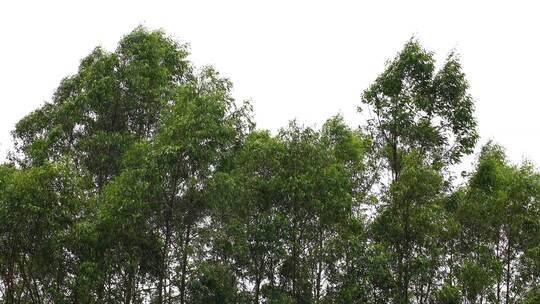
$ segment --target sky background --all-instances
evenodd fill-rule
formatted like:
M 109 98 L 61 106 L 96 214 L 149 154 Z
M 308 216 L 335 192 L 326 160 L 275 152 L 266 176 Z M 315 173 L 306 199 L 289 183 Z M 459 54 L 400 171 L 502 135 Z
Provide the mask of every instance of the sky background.
M 18 120 L 50 99 L 61 79 L 76 72 L 81 59 L 98 45 L 113 51 L 121 37 L 140 24 L 152 29 L 162 29 L 179 41 L 190 43 L 191 59 L 196 65 L 213 65 L 222 75 L 231 79 L 235 86 L 234 95 L 238 100 L 251 99 L 258 127 L 276 131 L 293 118 L 308 126 L 319 126 L 330 116 L 341 113 L 353 127 L 364 123 L 356 110 L 360 103 L 362 91 L 383 71 L 385 62 L 394 57 L 411 36 L 415 35 L 427 49 L 434 51 L 439 65 L 453 48 L 461 55 L 463 67 L 471 86 L 470 92 L 476 100 L 476 112 L 482 144 L 491 139 L 506 147 L 509 158 L 516 163 L 528 159 L 540 165 L 540 107 L 539 103 L 540 71 L 540 7 L 533 1 L 292 1 L 121 1 L 0 1 L 0 158 L 4 159 L 6 152 L 12 147 L 10 132 Z

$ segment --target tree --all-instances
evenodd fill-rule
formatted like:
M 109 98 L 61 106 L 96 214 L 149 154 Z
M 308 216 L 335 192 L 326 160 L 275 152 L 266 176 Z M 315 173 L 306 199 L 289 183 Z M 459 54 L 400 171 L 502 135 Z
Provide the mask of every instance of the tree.
M 533 277 L 519 279 L 518 269 L 524 268 L 524 255 L 537 241 L 534 235 L 534 227 L 538 227 L 538 209 L 537 204 L 540 182 L 538 175 L 527 162 L 521 166 L 509 165 L 501 146 L 489 143 L 482 148 L 475 170 L 471 175 L 465 195 L 458 205 L 456 212 L 456 216 L 462 228 L 458 255 L 463 259 L 462 265 L 463 289 L 468 290 L 469 301 L 475 301 L 477 297 L 492 298 L 495 303 L 515 303 L 530 286 L 534 286 L 533 282 L 526 282 Z
M 73 158 L 77 166 L 92 176 L 98 189 L 119 172 L 121 164 L 122 155 L 138 140 L 151 137 L 156 131 L 161 111 L 171 99 L 177 86 L 187 82 L 193 78 L 191 65 L 186 61 L 187 51 L 186 47 L 165 36 L 162 31 L 149 31 L 142 27 L 138 27 L 121 40 L 115 52 L 108 52 L 99 47 L 81 61 L 78 73 L 63 80 L 54 95 L 51 103 L 47 103 L 18 122 L 13 134 L 19 154 L 16 158 L 17 163 L 25 167 L 39 165 L 46 161 L 54 161 L 67 155 Z
M 298 302 L 320 302 L 324 297 L 326 287 L 339 283 L 330 280 L 330 273 L 335 272 L 344 258 L 342 252 L 331 252 L 345 241 L 340 236 L 355 219 L 353 209 L 366 194 L 367 183 L 362 177 L 367 142 L 362 135 L 349 129 L 340 117 L 335 117 L 327 121 L 320 132 L 307 128 L 302 128 L 293 123 L 274 137 L 265 132 L 255 132 L 249 136 L 235 158 L 234 166 L 230 173 L 222 175 L 215 186 L 217 192 L 213 218 L 217 221 L 211 225 L 215 241 L 215 255 L 223 261 L 233 260 L 236 268 L 244 270 L 239 272 L 254 286 L 253 293 L 254 302 L 259 303 L 263 289 L 269 302 L 268 296 L 286 295 Z
M 477 141 L 476 121 L 473 115 L 474 109 L 473 101 L 468 92 L 469 86 L 461 67 L 458 56 L 453 51 L 449 55 L 440 70 L 435 70 L 434 54 L 426 50 L 414 38 L 405 44 L 403 49 L 387 66 L 385 70 L 363 94 L 362 101 L 374 116 L 368 121 L 367 128 L 380 148 L 393 180 L 399 178 L 403 156 L 411 152 L 415 151 L 437 168 L 457 163 L 462 155 L 471 153 Z
M 394 240 L 387 245 L 393 253 L 395 294 L 390 297 L 397 303 L 408 303 L 413 300 L 423 303 L 429 299 L 439 258 L 438 231 L 441 226 L 427 224 L 445 219 L 436 198 L 446 189 L 438 171 L 458 162 L 462 155 L 471 153 L 477 140 L 476 121 L 473 115 L 473 102 L 468 92 L 468 85 L 456 54 L 451 52 L 440 70 L 436 71 L 433 53 L 423 49 L 416 39 L 410 39 L 395 59 L 389 62 L 385 70 L 364 93 L 362 100 L 373 113 L 368 122 L 367 128 L 380 152 L 381 160 L 390 176 L 387 189 L 385 182 L 381 184 L 385 206 L 374 222 L 374 237 L 379 240 Z M 413 282 L 419 290 L 411 298 L 411 286 Z M 428 255 L 426 261 L 419 258 Z
M 4 300 L 8 303 L 42 303 L 46 302 L 67 303 L 75 296 L 72 292 L 72 277 L 76 261 L 71 255 L 72 249 L 69 243 L 78 214 L 84 210 L 82 197 L 83 181 L 78 177 L 69 163 L 47 164 L 24 171 L 7 166 L 2 166 L 0 172 L 0 220 L 2 224 L 0 228 L 0 252 L 2 264 L 0 277 L 3 284 Z
M 438 172 L 428 167 L 417 154 L 411 154 L 404 159 L 401 173 L 397 181 L 392 184 L 385 200 L 386 204 L 382 205 L 378 215 L 371 226 L 373 237 L 376 243 L 383 245 L 390 254 L 390 265 L 393 276 L 391 283 L 393 287 L 386 296 L 388 301 L 393 301 L 397 303 L 409 303 L 413 298 L 419 303 L 427 302 L 433 291 L 437 273 L 440 263 L 440 249 L 438 245 L 439 238 L 444 225 L 444 214 L 439 204 L 441 197 L 442 178 Z
M 195 71 L 186 59 L 187 53 L 186 47 L 167 37 L 160 31 L 149 31 L 140 26 L 123 38 L 115 52 L 109 53 L 98 47 L 82 61 L 78 73 L 63 80 L 52 101 L 21 120 L 13 133 L 16 143 L 16 151 L 11 160 L 25 170 L 41 166 L 49 162 L 57 162 L 64 158 L 73 158 L 76 172 L 93 181 L 82 195 L 89 202 L 95 202 L 95 211 L 80 214 L 74 227 L 81 239 L 74 240 L 76 248 L 74 281 L 81 285 L 71 287 L 85 293 L 77 296 L 77 301 L 96 302 L 102 301 L 130 303 L 142 298 L 141 291 L 136 289 L 140 282 L 148 297 L 153 295 L 148 288 L 157 290 L 155 294 L 159 303 L 171 302 L 172 293 L 179 292 L 181 303 L 185 302 L 188 267 L 193 248 L 192 241 L 198 225 L 203 223 L 207 204 L 203 195 L 205 185 L 225 163 L 228 156 L 242 141 L 243 136 L 251 127 L 249 104 L 238 108 L 230 95 L 231 83 L 209 67 Z M 177 281 L 171 279 L 173 262 L 181 265 Z
M 158 289 L 164 289 L 169 280 L 169 269 L 175 263 L 180 264 L 179 280 L 171 284 L 176 284 L 180 294 L 180 304 L 185 302 L 189 256 L 192 249 L 192 241 L 196 238 L 198 225 L 203 224 L 208 204 L 204 189 L 214 175 L 225 164 L 229 154 L 236 150 L 251 127 L 248 105 L 237 109 L 229 93 L 230 87 L 228 80 L 220 78 L 212 69 L 204 69 L 194 86 L 179 87 L 175 96 L 175 103 L 164 113 L 163 123 L 156 136 L 151 156 L 155 160 L 156 172 L 160 181 L 159 187 L 162 191 L 161 224 L 160 233 L 164 242 L 162 253 L 163 272 L 158 285 Z M 170 298 L 171 288 L 167 290 L 168 295 L 163 295 L 165 301 Z M 177 250 L 170 252 L 174 243 Z
M 234 158 L 234 164 L 231 172 L 222 172 L 217 176 L 211 189 L 213 194 L 212 207 L 212 223 L 209 237 L 213 243 L 212 254 L 214 258 L 231 263 L 242 277 L 253 285 L 253 297 L 255 304 L 260 302 L 263 281 L 273 288 L 276 284 L 275 269 L 284 253 L 284 246 L 281 232 L 286 223 L 286 219 L 278 210 L 279 177 L 284 150 L 283 144 L 267 132 L 252 132 Z

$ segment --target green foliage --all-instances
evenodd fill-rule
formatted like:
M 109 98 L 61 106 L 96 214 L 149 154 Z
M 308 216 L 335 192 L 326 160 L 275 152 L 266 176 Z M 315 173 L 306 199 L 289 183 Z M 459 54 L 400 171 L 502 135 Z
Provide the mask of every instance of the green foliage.
M 446 284 L 441 287 L 441 289 L 437 291 L 435 297 L 436 301 L 434 301 L 438 304 L 459 304 L 460 302 L 460 294 L 459 289 L 455 287 L 448 284 Z
M 116 51 L 111 53 L 99 47 L 81 61 L 78 73 L 63 80 L 54 95 L 51 103 L 47 103 L 18 122 L 13 133 L 16 144 L 16 151 L 20 153 L 17 162 L 24 166 L 39 165 L 46 161 L 54 161 L 69 154 L 84 169 L 90 173 L 99 188 L 119 172 L 122 156 L 136 140 L 147 138 L 153 135 L 158 125 L 161 111 L 167 104 L 179 84 L 189 83 L 193 77 L 192 68 L 186 60 L 187 52 L 186 47 L 172 40 L 159 31 L 152 32 L 140 27 L 122 38 Z
M 434 53 L 426 50 L 413 38 L 405 44 L 404 48 L 393 60 L 388 63 L 385 70 L 363 94 L 363 102 L 375 116 L 368 121 L 367 128 L 381 147 L 383 155 L 387 159 L 389 168 L 396 178 L 401 169 L 400 164 L 403 156 L 415 150 L 437 167 L 458 163 L 461 155 L 471 153 L 477 141 L 476 121 L 473 115 L 474 109 L 473 101 L 468 92 L 468 85 L 457 55 L 452 51 L 439 70 L 435 69 Z
M 473 103 L 458 56 L 452 52 L 438 70 L 433 55 L 412 38 L 363 95 L 362 101 L 372 116 L 359 130 L 349 127 L 340 115 L 329 118 L 320 128 L 300 126 L 295 120 L 276 133 L 255 129 L 249 103 L 238 104 L 232 97 L 232 83 L 210 67 L 196 68 L 187 60 L 187 47 L 159 32 L 139 27 L 124 37 L 112 53 L 98 47 L 81 61 L 77 74 L 64 78 L 51 100 L 19 121 L 13 132 L 15 146 L 9 162 L 0 166 L 0 303 L 159 303 L 367 303 L 382 304 L 535 303 L 539 302 L 540 262 L 540 175 L 532 164 L 513 165 L 506 158 L 503 148 L 491 142 L 482 147 L 475 165 L 461 185 L 455 185 L 450 168 L 473 151 L 478 137 Z
M 519 303 L 528 304 L 532 304 L 540 302 L 540 289 L 537 285 L 536 287 L 532 288 L 525 296 L 523 301 Z
M 238 303 L 238 297 L 237 284 L 235 276 L 226 266 L 217 264 L 207 263 L 203 263 L 196 268 L 196 275 L 192 280 L 189 285 L 190 299 L 190 303 L 199 304 L 215 304 Z

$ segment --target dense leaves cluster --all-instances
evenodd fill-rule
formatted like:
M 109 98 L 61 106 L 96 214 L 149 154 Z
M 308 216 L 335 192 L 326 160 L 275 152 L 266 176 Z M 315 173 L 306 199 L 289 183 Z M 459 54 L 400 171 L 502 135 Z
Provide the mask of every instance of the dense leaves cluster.
M 249 104 L 237 104 L 231 96 L 232 84 L 211 68 L 195 68 L 187 59 L 187 48 L 160 32 L 137 28 L 122 39 L 114 53 L 97 48 L 82 61 L 78 72 L 62 81 L 51 101 L 20 120 L 12 134 L 16 144 L 8 162 L 0 166 L 0 303 L 374 303 L 441 303 L 540 303 L 540 176 L 531 164 L 514 165 L 508 162 L 501 147 L 491 142 L 483 147 L 474 168 L 460 184 L 453 180 L 451 167 L 474 150 L 478 137 L 473 102 L 457 56 L 452 53 L 438 70 L 431 52 L 424 50 L 415 39 L 410 40 L 362 96 L 363 109 L 371 116 L 360 129 L 349 127 L 340 116 L 331 117 L 319 129 L 303 127 L 294 121 L 275 134 L 254 128 Z

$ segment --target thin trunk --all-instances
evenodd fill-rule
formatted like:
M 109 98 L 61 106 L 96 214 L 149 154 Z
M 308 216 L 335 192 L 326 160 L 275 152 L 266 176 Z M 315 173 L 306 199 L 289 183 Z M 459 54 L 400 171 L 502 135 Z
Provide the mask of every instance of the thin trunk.
M 134 293 L 133 291 L 135 283 L 135 272 L 130 266 L 130 268 L 128 271 L 128 277 L 126 283 L 126 292 L 124 302 L 126 304 L 130 304 L 132 301 Z
M 260 275 L 257 275 L 255 283 L 255 293 L 254 298 L 255 296 L 254 302 L 255 304 L 259 304 L 260 290 L 260 284 L 261 282 Z
M 163 291 L 162 293 L 164 282 L 163 277 L 160 273 L 160 277 L 159 279 L 157 288 L 158 292 L 157 298 L 158 296 L 157 303 L 159 304 L 163 304 Z
M 408 291 L 410 278 L 409 269 L 408 267 L 409 261 L 408 262 L 410 246 L 409 242 L 409 211 L 410 205 L 407 201 L 406 203 L 403 221 L 404 223 L 404 241 L 402 251 L 402 259 L 401 263 L 403 275 L 402 273 L 402 290 L 404 303 L 409 303 L 409 289 Z
M 168 294 L 166 290 L 168 284 L 167 279 L 168 281 L 169 259 L 169 247 L 171 243 L 172 233 L 172 224 L 174 207 L 175 197 L 177 190 L 178 184 L 177 180 L 179 167 L 176 165 L 172 180 L 173 182 L 173 186 L 172 191 L 168 200 L 165 212 L 165 241 L 162 256 L 162 267 L 159 280 L 158 287 L 158 304 L 167 303 L 167 296 Z
M 297 233 L 296 223 L 296 221 L 293 225 L 293 238 L 292 259 L 292 292 L 295 297 L 296 297 L 297 281 L 296 283 L 297 277 L 297 259 L 298 253 L 297 236 L 296 231 Z
M 14 304 L 15 302 L 14 285 L 14 263 L 13 254 L 9 254 L 9 260 L 7 269 L 6 282 L 6 303 L 9 304 Z
M 497 292 L 496 296 L 497 302 L 495 303 L 500 304 L 501 297 L 500 299 L 501 289 L 501 280 L 500 276 L 498 276 L 497 281 Z M 498 260 L 500 260 L 500 238 L 499 236 L 496 247 L 496 255 Z
M 275 286 L 275 273 L 274 275 L 275 267 L 275 260 L 272 256 L 270 259 L 270 265 L 269 270 L 270 268 L 269 279 L 269 283 L 270 287 L 274 288 Z
M 105 287 L 105 283 L 107 274 L 105 272 L 104 277 L 101 277 L 99 287 L 98 285 L 97 291 L 97 295 L 98 303 L 100 303 L 104 302 L 103 300 Z
M 317 304 L 320 300 L 321 292 L 321 287 L 322 269 L 322 263 L 320 260 L 318 263 L 317 279 L 317 283 L 316 296 Z
M 25 265 L 25 261 L 21 258 L 20 265 L 20 269 L 23 282 L 23 285 L 26 285 L 26 289 L 30 297 L 31 301 L 31 303 L 41 303 L 39 296 L 39 292 L 31 275 L 31 274 L 27 273 Z
M 170 224 L 167 216 L 165 227 L 165 240 L 161 258 L 162 259 L 160 267 L 161 267 L 159 276 L 158 287 L 157 285 L 158 293 L 158 303 L 161 304 L 165 303 L 166 299 L 164 299 L 165 293 L 166 278 L 166 274 L 168 270 L 168 250 L 170 239 Z
M 167 283 L 166 281 L 168 269 L 168 255 L 171 236 L 170 219 L 168 213 L 166 217 L 165 230 L 165 240 L 161 258 L 162 259 L 160 267 L 161 267 L 157 289 L 158 289 L 158 303 L 161 304 L 166 303 L 167 299 L 166 298 L 166 293 L 165 291 Z
M 429 279 L 427 288 L 426 297 L 426 303 L 428 303 L 429 298 L 431 291 L 433 281 L 434 273 L 436 271 L 432 271 Z
M 508 241 L 507 253 L 506 262 L 506 302 L 504 303 L 509 304 L 510 302 L 510 289 L 511 269 L 511 242 L 509 238 Z
M 321 228 L 319 232 L 318 251 L 317 274 L 316 283 L 316 299 L 317 303 L 318 303 L 320 299 L 321 289 L 322 267 L 322 251 L 323 235 L 322 230 Z
M 180 304 L 185 304 L 186 279 L 187 275 L 186 274 L 187 270 L 188 254 L 188 248 L 190 243 L 191 225 L 192 224 L 188 224 L 186 227 L 186 233 L 182 256 L 182 271 L 181 276 L 180 297 Z
M 43 303 L 42 299 L 41 298 L 39 288 L 37 283 L 32 273 L 29 274 L 32 282 L 32 287 L 33 285 L 36 294 L 37 302 L 38 303 Z

